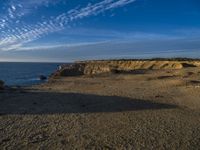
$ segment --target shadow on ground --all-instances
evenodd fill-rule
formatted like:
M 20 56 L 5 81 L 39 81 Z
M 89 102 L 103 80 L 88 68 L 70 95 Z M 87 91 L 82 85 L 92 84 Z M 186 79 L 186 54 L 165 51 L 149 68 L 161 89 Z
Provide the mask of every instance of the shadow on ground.
M 135 70 L 113 70 L 111 71 L 115 74 L 145 74 L 150 70 L 144 69 L 145 70 L 141 69 L 137 69 Z
M 0 115 L 17 114 L 54 114 L 77 113 L 84 113 L 107 112 L 111 112 L 134 111 L 145 110 L 168 109 L 175 108 L 178 106 L 168 104 L 158 103 L 147 100 L 140 100 L 121 97 L 115 96 L 103 96 L 86 94 L 72 93 L 57 93 L 39 92 L 27 93 L 10 93 L 4 97 L 0 94 Z

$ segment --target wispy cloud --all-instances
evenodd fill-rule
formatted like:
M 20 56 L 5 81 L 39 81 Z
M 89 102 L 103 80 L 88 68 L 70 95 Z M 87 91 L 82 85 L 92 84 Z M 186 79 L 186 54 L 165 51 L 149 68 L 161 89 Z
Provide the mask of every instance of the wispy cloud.
M 114 43 L 110 42 L 94 43 L 87 43 L 67 45 L 57 45 L 49 43 L 45 46 L 40 46 L 30 47 L 32 46 L 22 47 L 25 48 L 21 51 L 9 51 L 11 52 L 0 51 L 0 61 L 4 60 L 8 61 L 33 61 L 66 62 L 78 60 L 99 59 L 103 59 L 126 58 L 142 58 L 165 57 L 200 57 L 200 42 L 196 41 L 190 41 L 186 40 L 182 40 L 158 41 L 159 40 L 148 42 L 150 41 L 132 42 L 127 43 L 120 42 Z M 13 58 L 13 60 L 9 60 L 9 58 Z
M 63 49 L 61 48 L 67 49 L 76 47 L 89 46 L 101 44 L 109 43 L 109 41 L 102 41 L 100 42 L 84 42 L 80 43 L 66 44 L 53 44 L 53 45 L 50 43 L 40 46 L 28 46 L 20 47 L 20 49 L 15 51 L 35 51 L 48 50 Z
M 7 3 L 6 7 L 5 11 L 6 10 L 5 14 L 3 14 L 0 20 L 0 29 L 4 29 L 10 25 L 11 23 L 15 23 L 19 21 L 20 18 L 30 13 L 35 12 L 32 10 L 36 9 L 41 6 L 47 6 L 54 1 L 50 0 L 8 0 Z
M 28 7 L 41 5 L 45 3 L 47 4 L 50 2 L 47 0 L 38 1 L 36 0 L 32 0 L 28 2 L 24 0 L 23 6 L 21 2 L 17 5 L 12 5 L 12 3 L 8 9 L 8 14 L 5 18 L 0 20 L 0 30 L 1 34 L 0 38 L 0 50 L 6 51 L 7 50 L 14 50 L 19 48 L 26 43 L 28 43 L 32 41 L 40 38 L 51 33 L 56 32 L 63 29 L 69 24 L 74 21 L 77 20 L 94 15 L 97 15 L 108 10 L 120 7 L 127 5 L 136 1 L 137 0 L 104 0 L 98 3 L 94 4 L 90 3 L 85 7 L 72 9 L 64 13 L 50 19 L 46 21 L 36 23 L 35 25 L 29 25 L 25 23 L 21 24 L 20 23 L 20 27 L 16 26 L 14 28 L 10 26 L 10 22 L 14 20 L 20 21 L 19 17 L 24 15 L 24 13 L 21 13 L 20 8 L 24 9 L 25 6 Z

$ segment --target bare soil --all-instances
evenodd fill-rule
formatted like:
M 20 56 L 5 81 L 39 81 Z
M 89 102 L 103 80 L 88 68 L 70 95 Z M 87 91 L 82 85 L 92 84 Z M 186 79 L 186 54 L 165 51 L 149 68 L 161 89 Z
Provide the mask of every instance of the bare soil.
M 0 93 L 0 149 L 54 149 L 150 149 L 178 149 L 183 150 L 200 149 L 200 68 L 196 67 L 176 70 L 160 70 L 124 73 L 112 75 L 107 75 L 88 77 L 90 76 L 60 78 L 51 81 L 45 84 L 27 88 L 22 90 L 6 91 Z

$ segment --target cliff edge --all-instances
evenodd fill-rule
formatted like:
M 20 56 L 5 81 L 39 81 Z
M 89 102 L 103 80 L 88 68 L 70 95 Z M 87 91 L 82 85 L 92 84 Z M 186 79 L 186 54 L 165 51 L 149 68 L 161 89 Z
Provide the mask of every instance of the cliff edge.
M 92 61 L 81 61 L 70 64 L 62 65 L 53 75 L 53 77 L 66 76 L 71 76 L 90 75 L 95 75 L 107 73 L 116 73 L 132 71 L 137 70 L 151 70 L 170 69 L 181 69 L 191 67 L 200 67 L 200 60 L 96 60 Z

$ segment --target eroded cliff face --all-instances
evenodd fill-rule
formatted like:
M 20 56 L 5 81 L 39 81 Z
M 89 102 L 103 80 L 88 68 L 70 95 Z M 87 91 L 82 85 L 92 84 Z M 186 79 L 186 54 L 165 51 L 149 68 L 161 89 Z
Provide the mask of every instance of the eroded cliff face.
M 144 70 L 148 70 L 165 69 L 180 69 L 190 67 L 200 67 L 200 61 L 164 61 L 158 60 L 160 61 L 146 60 L 142 61 L 138 60 L 139 61 L 133 60 L 115 60 L 111 61 L 107 60 L 108 61 L 88 61 L 76 62 L 73 64 L 67 65 L 63 65 L 62 68 L 55 73 L 54 76 L 70 76 L 89 75 L 94 75 L 106 73 L 114 73 L 122 71 Z

